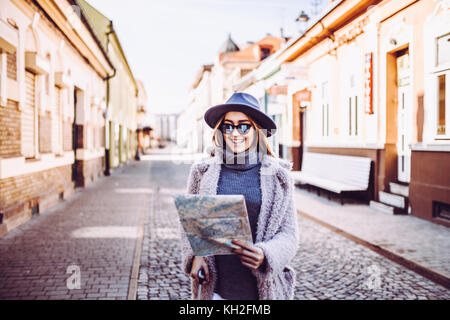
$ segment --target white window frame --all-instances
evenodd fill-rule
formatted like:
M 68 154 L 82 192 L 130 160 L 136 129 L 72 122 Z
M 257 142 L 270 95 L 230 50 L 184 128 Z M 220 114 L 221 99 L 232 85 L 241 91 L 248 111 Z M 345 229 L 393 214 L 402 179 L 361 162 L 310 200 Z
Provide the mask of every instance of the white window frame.
M 435 109 L 434 128 L 434 132 L 435 140 L 450 140 L 450 68 L 445 70 L 434 73 L 433 79 L 434 83 L 435 105 L 433 106 Z M 439 107 L 439 77 L 445 74 L 445 134 L 438 134 Z
M 320 86 L 320 119 L 321 127 L 320 136 L 322 139 L 326 139 L 330 137 L 330 81 L 323 81 Z
M 361 105 L 362 101 L 360 91 L 360 87 L 361 86 L 357 85 L 358 77 L 354 74 L 350 74 L 349 81 L 348 89 L 347 93 L 345 97 L 345 112 L 346 120 L 345 122 L 347 125 L 345 129 L 346 135 L 349 139 L 353 139 L 355 140 L 361 138 L 361 115 L 362 109 Z M 355 81 L 352 86 L 351 81 Z
M 434 67 L 434 71 L 432 76 L 434 82 L 433 86 L 434 90 L 434 102 L 435 116 L 433 120 L 434 123 L 433 128 L 433 135 L 435 141 L 450 140 L 450 62 L 445 63 L 438 65 L 438 39 L 449 36 L 450 33 L 447 29 L 447 32 L 440 33 L 435 35 L 434 40 L 434 61 L 433 63 Z M 439 106 L 439 77 L 445 74 L 445 135 L 438 134 Z

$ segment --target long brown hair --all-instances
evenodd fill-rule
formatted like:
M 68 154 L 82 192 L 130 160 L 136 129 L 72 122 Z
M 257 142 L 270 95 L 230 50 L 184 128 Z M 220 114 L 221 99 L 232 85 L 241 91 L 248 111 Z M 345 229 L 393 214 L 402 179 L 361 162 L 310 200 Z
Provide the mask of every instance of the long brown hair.
M 252 119 L 247 115 L 253 127 L 256 131 L 256 136 L 257 142 L 258 152 L 262 152 L 263 150 L 267 150 L 267 154 L 275 158 L 279 158 L 272 150 L 269 142 L 267 137 L 264 132 L 267 129 L 264 129 Z M 223 121 L 225 117 L 226 113 L 221 116 L 214 127 L 213 131 L 212 142 L 215 147 L 223 148 L 223 135 L 219 128 Z

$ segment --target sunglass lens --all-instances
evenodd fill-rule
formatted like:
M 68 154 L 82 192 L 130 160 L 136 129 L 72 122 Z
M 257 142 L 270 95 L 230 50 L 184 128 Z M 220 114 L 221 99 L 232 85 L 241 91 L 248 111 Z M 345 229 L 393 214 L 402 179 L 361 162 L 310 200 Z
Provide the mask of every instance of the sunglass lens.
M 249 131 L 250 127 L 250 125 L 248 124 L 241 124 L 238 126 L 238 130 L 240 134 L 245 134 Z
M 222 124 L 221 129 L 222 132 L 226 134 L 231 134 L 233 130 L 233 126 L 229 124 Z

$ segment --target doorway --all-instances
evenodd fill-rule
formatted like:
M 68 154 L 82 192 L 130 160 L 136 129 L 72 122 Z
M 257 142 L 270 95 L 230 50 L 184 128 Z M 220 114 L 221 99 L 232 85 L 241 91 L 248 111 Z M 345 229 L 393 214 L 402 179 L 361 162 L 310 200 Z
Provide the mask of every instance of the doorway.
M 398 170 L 398 180 L 402 182 L 409 183 L 410 181 L 411 165 L 411 150 L 410 145 L 412 132 L 412 122 L 411 118 L 412 108 L 411 89 L 409 53 L 407 49 L 398 53 L 396 61 L 397 69 L 398 96 L 397 103 L 397 114 L 398 124 L 397 129 L 398 131 L 396 144 L 397 148 L 398 162 L 397 166 Z
M 72 135 L 72 147 L 74 154 L 74 162 L 72 165 L 72 182 L 74 182 L 76 187 L 81 185 L 82 179 L 82 172 L 80 172 L 79 164 L 79 160 L 77 160 L 77 149 L 83 148 L 83 144 L 82 140 L 83 138 L 82 134 L 83 128 L 82 126 L 77 124 L 78 118 L 80 114 L 80 110 L 82 110 L 83 96 L 83 91 L 75 87 L 74 86 L 73 97 L 73 108 L 74 108 L 73 112 Z
M 298 108 L 299 110 L 299 143 L 300 141 L 299 148 L 299 163 L 300 171 L 302 166 L 302 161 L 304 149 L 304 136 L 305 128 L 306 120 L 305 122 L 306 113 L 304 109 L 300 108 Z

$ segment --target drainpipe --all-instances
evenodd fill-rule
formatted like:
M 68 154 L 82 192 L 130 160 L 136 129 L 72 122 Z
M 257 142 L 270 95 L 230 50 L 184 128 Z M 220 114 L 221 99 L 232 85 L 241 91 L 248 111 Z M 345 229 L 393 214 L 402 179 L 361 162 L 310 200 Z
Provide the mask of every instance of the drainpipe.
M 105 173 L 104 171 L 105 176 L 109 176 L 111 174 L 110 169 L 111 168 L 110 161 L 110 151 L 111 137 L 109 136 L 109 144 L 108 146 L 105 142 Z M 107 75 L 107 77 L 103 79 L 106 83 L 106 105 L 107 111 L 109 110 L 110 96 L 110 80 L 114 77 L 116 76 L 116 69 L 113 65 L 113 74 L 111 75 Z M 109 45 L 110 41 L 109 38 L 110 34 L 114 33 L 112 22 L 111 20 L 110 22 L 110 26 L 109 30 L 106 34 L 106 53 L 108 57 Z M 111 129 L 109 125 L 109 121 L 106 117 L 107 125 L 108 130 L 109 131 L 105 132 L 105 136 L 110 135 Z

